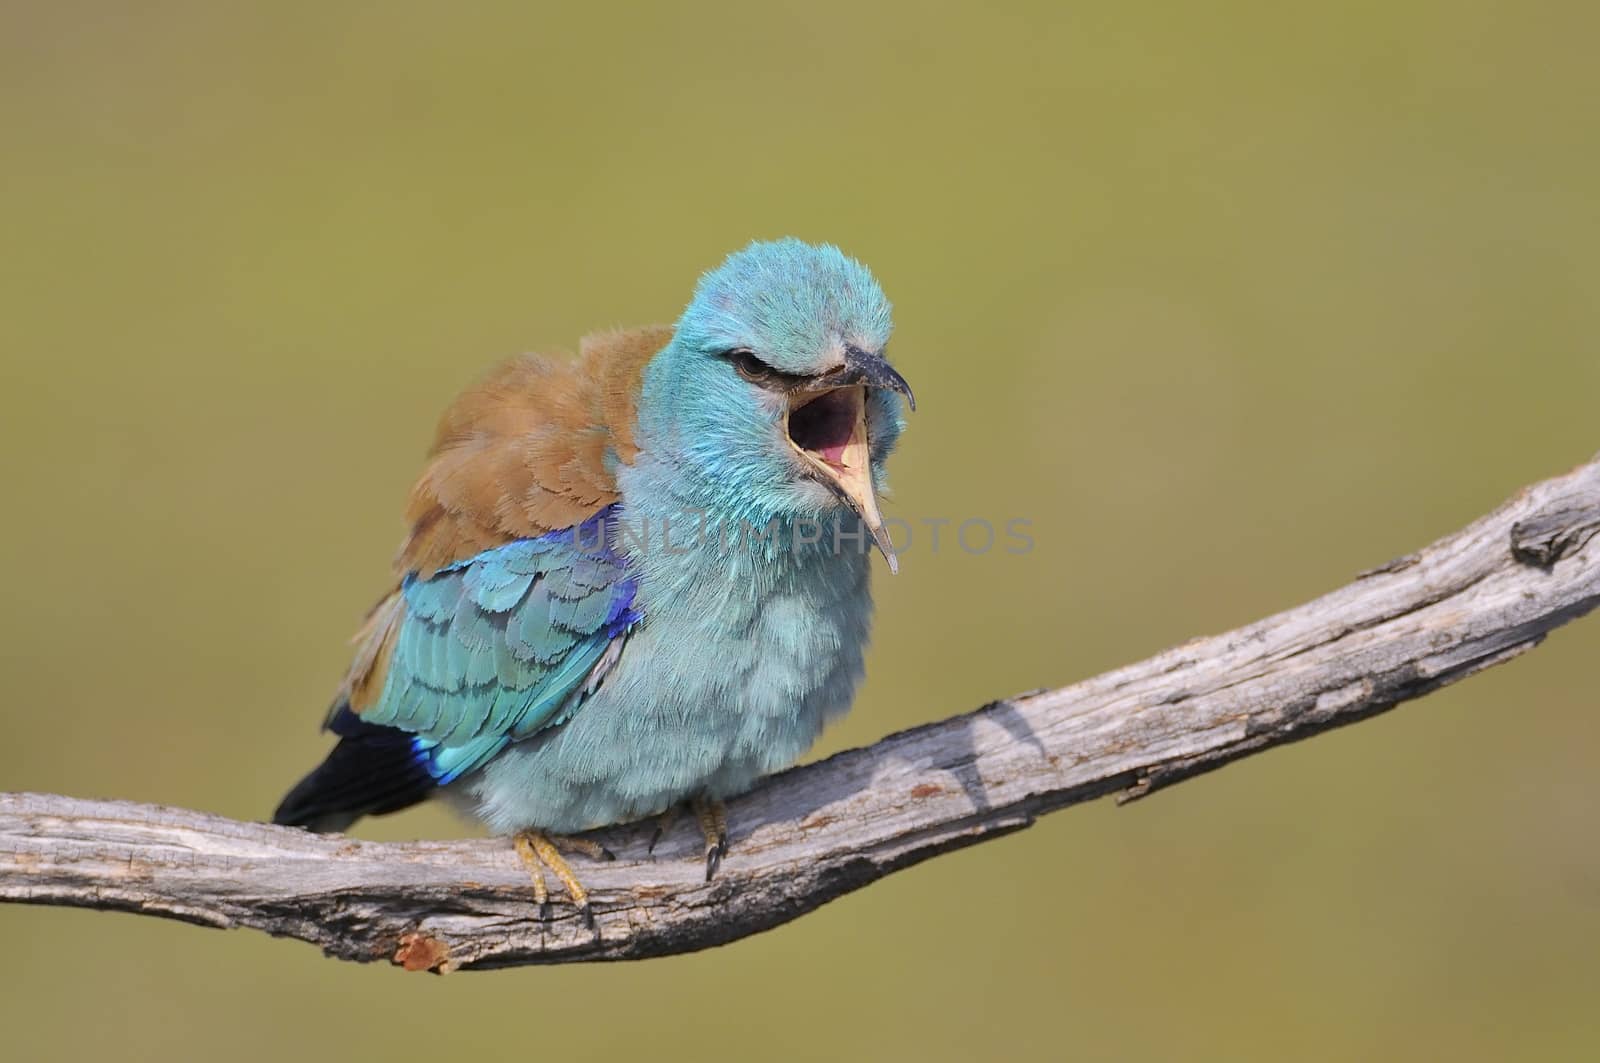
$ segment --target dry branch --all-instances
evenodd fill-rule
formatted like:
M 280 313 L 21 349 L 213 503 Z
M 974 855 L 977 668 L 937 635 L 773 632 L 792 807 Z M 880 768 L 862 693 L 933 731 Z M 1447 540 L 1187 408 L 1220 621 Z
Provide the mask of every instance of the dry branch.
M 1529 650 L 1550 630 L 1600 605 L 1600 465 L 1600 459 L 1525 490 L 1493 514 L 1413 555 L 1398 559 L 1315 601 L 1229 633 L 1191 642 L 1148 660 L 1060 689 L 1022 695 L 773 777 L 729 808 L 735 846 L 714 883 L 704 883 L 694 824 L 684 819 L 649 859 L 643 827 L 601 832 L 620 858 L 615 863 L 580 865 L 599 917 L 592 932 L 561 906 L 549 923 L 537 920 L 526 875 L 503 840 L 384 844 L 235 821 L 180 809 L 32 794 L 0 794 L 0 900 L 146 912 L 217 927 L 245 926 L 314 943 L 335 957 L 434 969 L 645 957 L 702 949 L 779 925 L 878 878 L 942 852 L 1025 827 L 1039 814 L 1113 792 L 1130 799 L 1254 752 L 1375 714 Z

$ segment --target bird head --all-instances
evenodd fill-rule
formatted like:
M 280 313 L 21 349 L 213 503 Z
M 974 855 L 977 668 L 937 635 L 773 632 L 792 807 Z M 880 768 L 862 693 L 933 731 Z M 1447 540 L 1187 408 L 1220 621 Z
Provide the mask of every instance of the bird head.
M 885 349 L 891 330 L 890 305 L 868 268 L 830 245 L 813 246 L 791 238 L 750 244 L 701 279 L 672 339 L 648 369 L 640 415 L 668 430 L 687 469 L 724 511 L 761 516 L 819 517 L 848 508 L 860 518 L 894 571 L 897 561 L 878 508 L 884 462 L 903 428 L 902 400 L 915 408 L 910 386 L 887 361 Z

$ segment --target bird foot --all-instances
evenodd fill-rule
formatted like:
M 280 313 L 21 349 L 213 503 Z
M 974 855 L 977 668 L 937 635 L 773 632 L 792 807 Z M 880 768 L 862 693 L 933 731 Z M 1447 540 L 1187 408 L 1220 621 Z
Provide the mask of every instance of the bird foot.
M 551 913 L 548 888 L 544 872 L 547 868 L 559 879 L 586 926 L 593 930 L 595 923 L 587 892 L 561 853 L 561 849 L 583 853 L 593 859 L 609 861 L 616 858 L 610 850 L 589 839 L 545 834 L 539 831 L 527 830 L 513 834 L 514 848 L 520 860 L 532 877 L 540 919 L 549 920 Z
M 710 883 L 729 849 L 726 810 L 722 802 L 702 797 L 693 799 L 689 804 L 695 814 L 705 841 L 706 881 Z M 646 852 L 653 853 L 658 843 L 677 821 L 683 806 L 679 804 L 671 806 L 657 818 L 654 831 Z
M 728 835 L 726 809 L 722 802 L 706 798 L 695 798 L 691 805 L 699 822 L 705 843 L 704 851 L 706 864 L 705 881 L 709 883 L 713 878 L 728 850 Z

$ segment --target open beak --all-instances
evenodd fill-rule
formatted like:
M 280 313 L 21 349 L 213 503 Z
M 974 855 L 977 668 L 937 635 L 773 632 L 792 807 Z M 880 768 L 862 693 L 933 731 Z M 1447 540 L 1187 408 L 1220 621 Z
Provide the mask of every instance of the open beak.
M 846 347 L 844 361 L 840 367 L 817 375 L 803 378 L 791 389 L 798 395 L 810 392 L 820 392 L 857 384 L 888 389 L 905 397 L 911 410 L 915 411 L 916 407 L 914 395 L 907 381 L 879 354 L 873 354 L 852 345 Z
M 866 419 L 866 390 L 868 386 L 887 387 L 904 395 L 914 405 L 910 388 L 902 377 L 878 357 L 850 349 L 844 368 L 811 379 L 807 386 L 792 390 L 785 428 L 790 443 L 823 483 L 830 487 L 861 518 L 893 574 L 898 571 L 897 558 L 879 512 L 872 479 L 871 452 Z

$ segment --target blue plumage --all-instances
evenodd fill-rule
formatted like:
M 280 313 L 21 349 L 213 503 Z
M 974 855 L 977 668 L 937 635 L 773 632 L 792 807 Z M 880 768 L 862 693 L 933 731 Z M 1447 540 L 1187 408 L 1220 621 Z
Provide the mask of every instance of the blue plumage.
M 277 820 L 328 828 L 435 787 L 499 831 L 573 832 L 661 812 L 680 800 L 725 798 L 801 757 L 827 721 L 846 710 L 861 675 L 870 622 L 869 547 L 874 541 L 894 563 L 877 508 L 884 463 L 904 427 L 900 399 L 911 391 L 885 360 L 890 308 L 867 268 L 832 248 L 786 240 L 747 247 L 703 279 L 673 332 L 637 361 L 595 354 L 565 386 L 578 391 L 549 395 L 546 420 L 514 418 L 526 393 L 487 387 L 470 412 L 448 415 L 411 544 L 489 543 L 432 568 L 403 571 L 399 589 L 376 610 L 331 726 L 346 745 L 287 798 Z M 586 514 L 536 534 L 514 534 L 553 512 Z M 558 383 L 555 369 L 508 376 L 520 387 Z M 592 407 L 593 426 L 573 419 Z
M 411 573 L 401 584 L 406 609 L 383 691 L 375 708 L 364 714 L 366 722 L 397 728 L 415 735 L 413 747 L 442 786 L 480 767 L 512 741 L 528 737 L 574 709 L 585 696 L 584 684 L 612 641 L 624 638 L 640 614 L 632 607 L 638 584 L 627 573 L 624 559 L 606 546 L 609 508 L 578 527 L 492 549 L 422 579 Z

